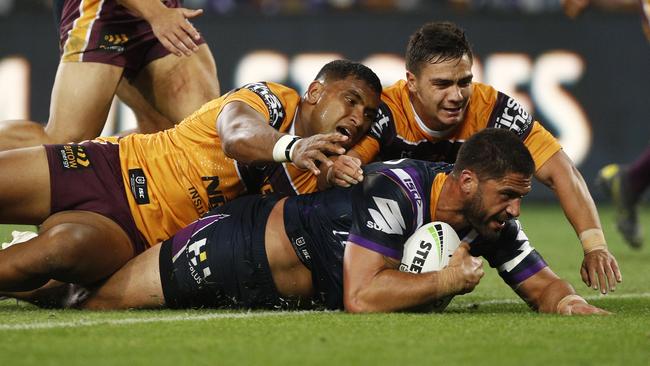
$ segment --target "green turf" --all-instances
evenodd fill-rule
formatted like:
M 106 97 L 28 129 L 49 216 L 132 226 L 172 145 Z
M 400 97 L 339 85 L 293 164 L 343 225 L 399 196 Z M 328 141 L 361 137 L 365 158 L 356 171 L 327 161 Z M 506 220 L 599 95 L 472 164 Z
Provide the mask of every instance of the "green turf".
M 650 260 L 650 246 L 636 252 L 625 246 L 612 225 L 613 214 L 609 206 L 600 209 L 610 246 L 622 268 L 624 280 L 613 296 L 599 297 L 579 281 L 578 269 L 582 255 L 572 230 L 557 206 L 526 205 L 523 209 L 522 220 L 530 239 L 557 273 L 571 282 L 581 294 L 590 297 L 590 302 L 616 313 L 608 317 L 565 317 L 532 313 L 491 269 L 473 293 L 456 298 L 444 314 L 394 314 L 352 315 L 341 313 L 284 313 L 280 314 L 213 311 L 151 311 L 97 312 L 40 310 L 12 300 L 0 302 L 0 365 L 99 365 L 103 364 L 210 365 L 467 365 L 650 365 L 650 287 L 647 276 Z M 640 218 L 649 227 L 650 210 L 646 208 Z

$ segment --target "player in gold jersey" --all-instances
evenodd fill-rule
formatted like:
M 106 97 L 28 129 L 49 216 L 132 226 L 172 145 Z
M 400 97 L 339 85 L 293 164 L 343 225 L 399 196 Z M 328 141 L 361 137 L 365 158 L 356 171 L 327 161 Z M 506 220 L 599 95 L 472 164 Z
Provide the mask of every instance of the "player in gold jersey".
M 405 158 L 454 162 L 460 145 L 473 134 L 487 127 L 506 128 L 514 132 L 522 139 L 534 158 L 537 178 L 555 192 L 568 219 L 579 236 L 585 255 L 580 271 L 584 283 L 604 293 L 615 289 L 615 285 L 622 280 L 616 260 L 608 249 L 594 202 L 581 175 L 552 135 L 537 122 L 512 98 L 487 85 L 473 82 L 472 67 L 473 55 L 463 30 L 452 23 L 427 23 L 411 36 L 406 55 L 406 79 L 384 90 L 378 119 L 369 132 L 346 156 L 339 157 L 332 169 L 320 177 L 319 186 L 355 184 L 363 179 L 359 166 L 371 161 Z
M 380 81 L 370 69 L 356 62 L 337 60 L 325 65 L 302 97 L 290 88 L 271 83 L 254 83 L 233 91 L 205 105 L 174 128 L 154 134 L 88 141 L 77 144 L 51 145 L 0 152 L 0 223 L 41 224 L 39 236 L 0 251 L 0 292 L 35 290 L 52 279 L 63 282 L 89 284 L 106 277 L 144 249 L 166 239 L 210 209 L 258 187 L 246 187 L 247 164 L 271 162 L 292 162 L 299 168 L 318 174 L 317 162 L 324 166 L 331 164 L 326 155 L 343 153 L 363 135 L 376 116 L 381 90 Z

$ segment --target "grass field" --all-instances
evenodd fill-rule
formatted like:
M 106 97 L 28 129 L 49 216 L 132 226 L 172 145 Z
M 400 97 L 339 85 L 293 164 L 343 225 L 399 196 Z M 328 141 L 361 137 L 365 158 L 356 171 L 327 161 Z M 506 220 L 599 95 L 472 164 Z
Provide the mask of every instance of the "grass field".
M 353 315 L 337 312 L 294 312 L 160 311 L 95 312 L 42 310 L 11 300 L 0 301 L 0 365 L 113 365 L 117 364 L 196 365 L 482 365 L 650 365 L 650 242 L 640 251 L 634 251 L 625 246 L 615 231 L 611 207 L 601 207 L 601 215 L 612 252 L 616 255 L 623 272 L 624 281 L 613 295 L 601 297 L 581 283 L 578 272 L 582 254 L 574 235 L 559 207 L 528 204 L 523 207 L 522 220 L 531 241 L 558 274 L 568 280 L 593 303 L 616 314 L 608 317 L 566 317 L 533 313 L 502 282 L 494 270 L 490 270 L 473 293 L 456 298 L 444 314 L 389 314 Z M 650 229 L 650 209 L 645 207 L 640 220 Z M 8 236 L 7 227 L 1 227 L 0 240 Z

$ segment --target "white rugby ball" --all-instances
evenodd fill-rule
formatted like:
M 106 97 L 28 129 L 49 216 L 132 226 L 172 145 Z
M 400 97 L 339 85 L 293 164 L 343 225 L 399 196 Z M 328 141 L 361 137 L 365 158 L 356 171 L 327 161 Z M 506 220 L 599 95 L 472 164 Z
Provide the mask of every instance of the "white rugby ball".
M 456 232 L 451 226 L 443 222 L 435 221 L 422 226 L 411 235 L 404 245 L 402 259 L 400 265 L 400 271 L 415 273 L 424 273 L 432 271 L 439 271 L 447 266 L 452 255 L 460 244 L 460 240 Z M 444 310 L 454 296 L 448 296 L 438 300 L 432 304 L 422 307 L 422 310 L 440 312 Z

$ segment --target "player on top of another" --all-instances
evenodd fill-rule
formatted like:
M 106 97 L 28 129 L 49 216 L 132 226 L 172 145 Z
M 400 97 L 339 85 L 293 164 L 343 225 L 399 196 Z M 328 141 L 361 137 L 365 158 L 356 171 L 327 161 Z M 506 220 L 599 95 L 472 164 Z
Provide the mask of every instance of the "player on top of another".
M 583 246 L 584 256 L 580 272 L 584 283 L 603 292 L 615 289 L 616 283 L 622 280 L 617 261 L 608 249 L 595 205 L 582 176 L 553 136 L 512 98 L 488 85 L 474 82 L 472 73 L 473 53 L 462 29 L 452 23 L 437 22 L 424 25 L 411 36 L 406 53 L 406 79 L 384 89 L 378 118 L 365 138 L 343 157 L 339 157 L 333 168 L 320 177 L 320 186 L 354 184 L 363 179 L 359 166 L 375 160 L 406 158 L 454 162 L 459 148 L 465 140 L 477 132 L 488 127 L 506 128 L 517 134 L 529 149 L 535 162 L 537 179 L 553 190 Z
M 259 187 L 247 185 L 247 169 L 240 163 L 275 162 L 292 162 L 297 166 L 317 174 L 316 162 L 331 163 L 325 155 L 342 153 L 363 135 L 376 116 L 381 90 L 380 81 L 370 69 L 356 62 L 340 60 L 325 64 L 302 98 L 295 90 L 274 83 L 256 83 L 247 85 L 210 102 L 171 129 L 148 135 L 135 134 L 122 138 L 101 139 L 77 144 L 51 145 L 0 152 L 0 223 L 40 224 L 38 237 L 0 251 L 0 291 L 26 291 L 38 288 L 50 280 L 88 284 L 104 278 L 118 269 L 137 253 L 166 239 L 213 208 L 250 191 L 257 192 Z
M 436 302 L 442 298 L 472 291 L 483 275 L 482 260 L 472 256 L 483 256 L 513 290 L 534 309 L 543 312 L 567 314 L 602 314 L 607 312 L 589 304 L 551 270 L 529 242 L 518 221 L 522 197 L 530 191 L 534 164 L 529 152 L 514 134 L 500 129 L 487 129 L 474 135 L 462 146 L 456 165 L 406 159 L 368 165 L 365 169 L 367 177 L 362 184 L 305 195 L 282 198 L 276 195 L 241 197 L 213 211 L 160 245 L 155 246 L 128 263 L 81 304 L 84 308 L 99 309 L 169 307 L 269 308 L 274 309 L 314 306 L 358 312 L 387 312 L 411 309 Z M 465 241 L 452 257 L 448 267 L 437 272 L 419 273 L 399 272 L 405 241 L 430 221 L 446 221 Z M 485 162 L 484 155 L 493 157 Z

